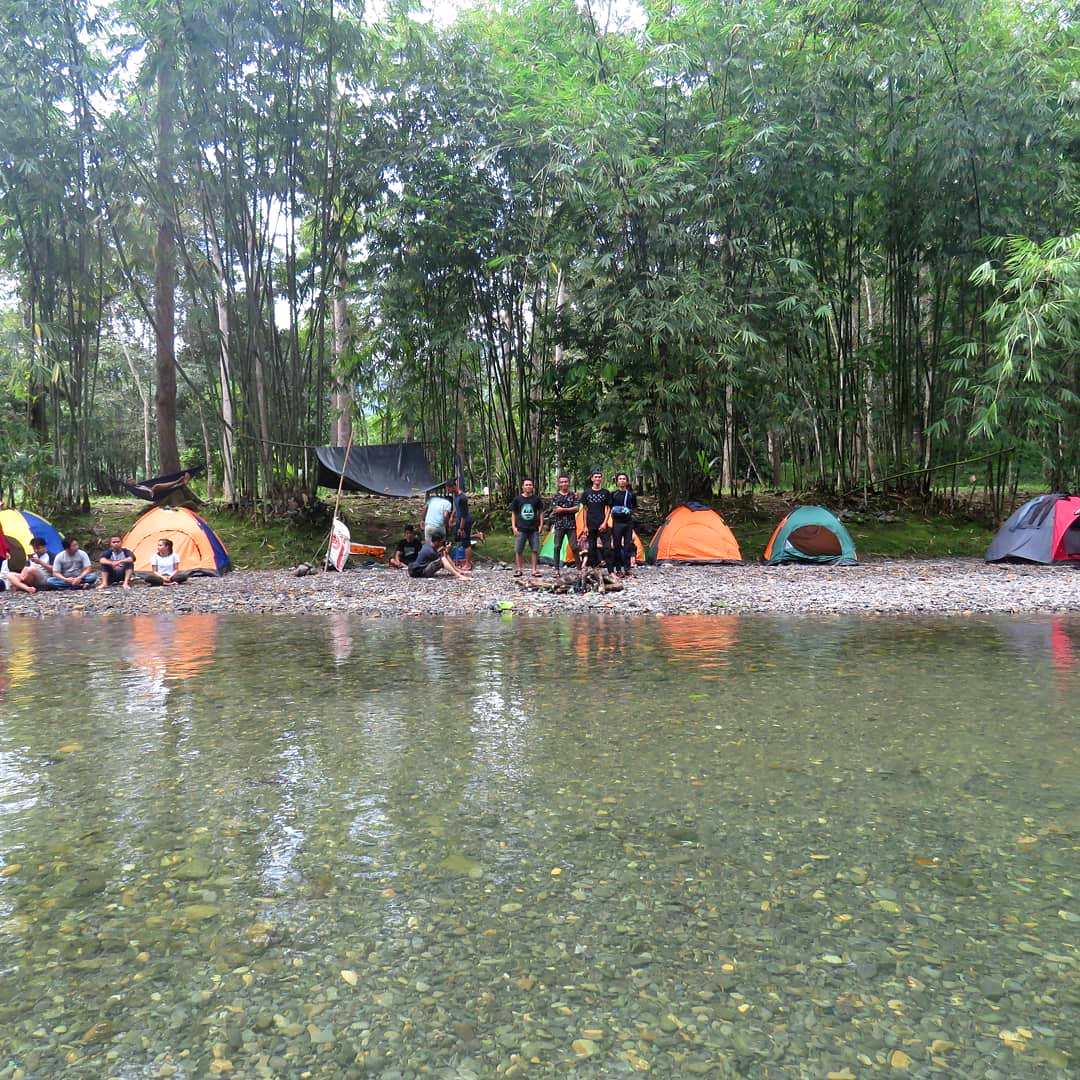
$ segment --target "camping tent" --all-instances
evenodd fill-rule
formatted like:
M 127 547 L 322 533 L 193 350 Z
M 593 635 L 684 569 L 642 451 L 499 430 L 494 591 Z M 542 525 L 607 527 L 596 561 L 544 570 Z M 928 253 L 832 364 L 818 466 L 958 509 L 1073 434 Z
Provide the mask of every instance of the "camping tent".
M 31 551 L 31 539 L 36 536 L 44 540 L 49 554 L 55 556 L 62 550 L 63 542 L 59 532 L 48 522 L 39 516 L 28 511 L 8 509 L 0 511 L 0 529 L 6 538 L 9 554 L 9 566 L 12 571 L 19 571 L 25 566 L 27 553 Z
M 1080 563 L 1080 497 L 1056 493 L 1037 497 L 1027 502 L 1011 515 L 996 535 L 985 555 L 986 562 L 1018 560 L 1040 563 Z
M 347 448 L 326 446 L 316 448 L 318 463 L 318 482 L 320 486 L 337 489 L 344 469 L 344 490 L 365 492 L 381 495 L 400 497 L 417 497 L 444 485 L 433 479 L 422 443 L 403 443 L 348 447 L 348 459 L 346 464 Z
M 741 560 L 742 556 L 736 539 L 719 514 L 701 503 L 691 502 L 677 507 L 670 512 L 654 535 L 649 548 L 649 560 L 657 563 L 670 562 L 697 564 L 714 564 Z
M 554 565 L 554 535 L 553 530 L 548 530 L 540 550 L 540 561 L 545 565 Z M 585 507 L 580 505 L 575 517 L 576 534 L 579 538 L 587 532 Z M 635 528 L 634 536 L 637 564 L 644 564 L 646 557 L 645 548 L 637 531 Z M 564 539 L 561 562 L 566 565 L 573 565 L 577 562 Z M 609 509 L 607 513 L 607 525 L 611 526 L 611 514 Z
M 122 543 L 134 553 L 136 572 L 145 572 L 151 569 L 151 560 L 161 539 L 171 540 L 182 571 L 203 576 L 218 576 L 231 569 L 230 558 L 224 545 L 202 517 L 190 509 L 158 506 L 149 510 L 139 518 Z
M 855 565 L 857 560 L 853 541 L 843 524 L 826 508 L 819 506 L 802 506 L 791 512 L 778 524 L 764 551 L 763 560 L 772 565 L 792 562 L 810 564 Z

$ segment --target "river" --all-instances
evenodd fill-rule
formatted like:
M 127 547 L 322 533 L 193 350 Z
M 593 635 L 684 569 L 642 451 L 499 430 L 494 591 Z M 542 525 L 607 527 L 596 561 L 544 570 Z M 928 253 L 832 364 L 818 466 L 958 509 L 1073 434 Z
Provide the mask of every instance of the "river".
M 192 615 L 0 621 L 0 1076 L 421 1076 L 610 1075 L 803 1077 L 884 1072 L 997 1078 L 1068 1075 L 1080 1057 L 1080 618 L 911 619 L 699 617 L 395 620 Z

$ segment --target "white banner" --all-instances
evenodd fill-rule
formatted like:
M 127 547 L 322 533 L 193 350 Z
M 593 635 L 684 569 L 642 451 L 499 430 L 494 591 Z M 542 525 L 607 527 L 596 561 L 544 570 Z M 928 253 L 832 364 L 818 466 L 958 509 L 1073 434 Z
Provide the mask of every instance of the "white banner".
M 327 566 L 333 566 L 340 573 L 344 568 L 350 551 L 351 537 L 348 527 L 340 520 L 335 518 L 332 526 L 327 557 Z

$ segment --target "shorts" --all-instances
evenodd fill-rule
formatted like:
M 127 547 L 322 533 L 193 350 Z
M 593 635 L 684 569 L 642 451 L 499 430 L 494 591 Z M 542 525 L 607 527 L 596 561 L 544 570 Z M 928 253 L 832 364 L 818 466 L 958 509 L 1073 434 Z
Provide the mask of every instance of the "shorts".
M 425 523 L 423 533 L 425 542 L 431 544 L 433 539 L 436 532 L 445 538 L 445 529 L 440 525 L 429 525 Z
M 441 559 L 430 562 L 422 568 L 417 568 L 414 564 L 408 568 L 408 575 L 413 578 L 431 578 L 435 576 L 442 567 Z
M 472 519 L 469 519 L 459 524 L 454 538 L 454 542 L 464 544 L 468 546 L 471 542 Z
M 535 529 L 531 530 L 519 530 L 515 537 L 515 554 L 521 556 L 524 552 L 526 544 L 530 546 L 533 553 L 538 554 L 540 549 L 539 538 L 539 531 Z

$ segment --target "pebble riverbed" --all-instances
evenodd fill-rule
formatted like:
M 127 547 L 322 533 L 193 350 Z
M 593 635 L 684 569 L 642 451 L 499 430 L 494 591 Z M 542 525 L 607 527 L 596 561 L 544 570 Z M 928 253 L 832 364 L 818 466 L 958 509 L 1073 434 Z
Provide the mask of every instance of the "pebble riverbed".
M 614 615 L 758 613 L 784 615 L 815 614 L 919 615 L 1080 612 L 1080 568 L 1021 565 L 988 565 L 972 558 L 922 561 L 883 560 L 852 567 L 769 567 L 753 564 L 743 565 L 642 568 L 623 592 L 610 594 L 552 595 L 521 590 L 508 566 L 482 566 L 465 582 L 445 577 L 422 581 L 412 580 L 403 572 L 380 566 L 296 578 L 290 571 L 239 571 L 220 579 L 195 579 L 178 588 L 133 587 L 74 593 L 0 594 L 0 616 L 48 617 L 57 615 L 238 612 L 295 614 L 337 612 L 372 616 L 468 615 L 490 611 L 502 601 L 511 601 L 516 614 L 548 616 L 560 613 L 609 613 Z M 550 578 L 554 571 L 545 567 L 543 577 Z

